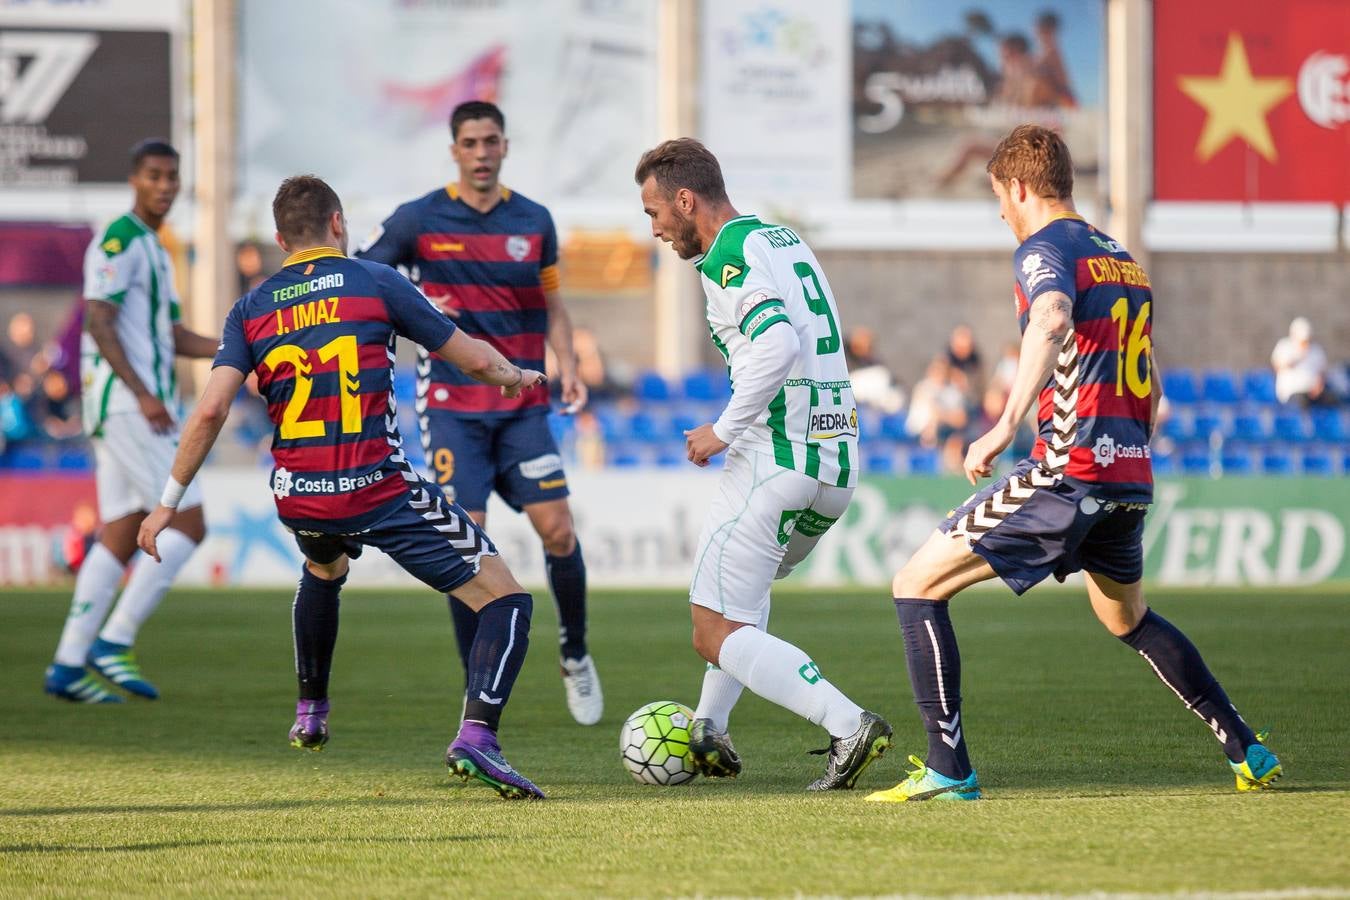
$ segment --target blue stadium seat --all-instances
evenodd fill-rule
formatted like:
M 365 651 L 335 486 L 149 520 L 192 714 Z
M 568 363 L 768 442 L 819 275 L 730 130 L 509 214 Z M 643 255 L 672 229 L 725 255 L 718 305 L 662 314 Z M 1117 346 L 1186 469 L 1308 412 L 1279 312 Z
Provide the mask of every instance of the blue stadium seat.
M 687 458 L 683 453 L 672 452 L 672 450 L 666 449 L 658 453 L 656 459 L 656 466 L 663 468 L 677 468 L 688 463 Z
M 626 435 L 624 430 L 626 423 L 623 418 L 611 407 L 596 407 L 594 412 L 602 437 L 607 444 L 623 439 Z
M 1155 453 L 1152 459 L 1152 468 L 1155 476 L 1170 476 L 1177 473 L 1177 455 L 1174 453 Z
M 1274 435 L 1279 440 L 1295 443 L 1299 443 L 1309 440 L 1312 436 L 1311 422 L 1305 414 L 1298 410 L 1290 408 L 1284 408 L 1274 416 Z
M 642 412 L 636 412 L 629 417 L 626 428 L 626 432 L 630 439 L 648 444 L 654 444 L 662 442 L 667 436 L 667 429 L 662 427 L 662 421 L 650 413 Z
M 1294 470 L 1294 462 L 1293 455 L 1288 448 L 1278 445 L 1266 448 L 1262 455 L 1262 470 L 1264 474 L 1284 476 L 1292 474 Z
M 880 432 L 883 437 L 889 440 L 899 442 L 906 442 L 910 439 L 905 429 L 905 416 L 902 412 L 885 416 L 882 420 Z
M 89 451 L 82 447 L 65 447 L 60 450 L 56 459 L 56 468 L 65 471 L 87 471 L 92 469 L 92 463 Z
M 1235 372 L 1225 369 L 1211 369 L 1204 372 L 1202 390 L 1204 400 L 1211 403 L 1230 405 L 1238 403 L 1240 399 L 1238 380 Z
M 1274 374 L 1270 369 L 1252 369 L 1245 372 L 1243 378 L 1243 390 L 1245 398 L 1249 401 L 1270 404 L 1277 402 Z
M 1190 444 L 1181 453 L 1181 470 L 1184 475 L 1191 476 L 1209 476 L 1211 472 L 1211 461 L 1208 449 L 1202 445 Z
M 665 403 L 671 399 L 671 392 L 669 384 L 659 373 L 651 370 L 647 370 L 638 374 L 633 386 L 633 394 L 639 401 L 657 403 Z
M 1173 406 L 1167 419 L 1163 422 L 1161 431 L 1162 435 L 1176 442 L 1188 441 L 1194 437 L 1193 419 L 1189 411 Z
M 682 412 L 678 412 L 671 417 L 670 422 L 669 434 L 672 440 L 676 440 L 682 443 L 685 439 L 684 432 L 696 428 L 708 420 Z
M 1350 435 L 1347 431 L 1344 415 L 1341 410 L 1330 408 L 1320 408 L 1312 410 L 1311 415 L 1314 434 L 1317 440 L 1329 443 L 1343 443 L 1350 439 Z
M 393 380 L 395 399 L 400 406 L 407 405 L 411 406 L 416 400 L 416 376 L 411 372 L 396 369 Z
M 1324 477 L 1336 475 L 1335 460 L 1329 448 L 1319 447 L 1311 447 L 1304 452 L 1302 462 L 1302 470 L 1305 475 Z
M 1198 410 L 1193 417 L 1193 435 L 1195 440 L 1208 441 L 1214 433 L 1224 434 L 1227 429 L 1227 421 L 1223 416 L 1213 410 Z
M 617 468 L 634 468 L 642 466 L 644 462 L 640 449 L 636 446 L 625 442 L 621 442 L 609 446 L 608 459 L 610 465 Z
M 1269 439 L 1271 435 L 1264 419 L 1261 415 L 1253 412 L 1245 412 L 1235 415 L 1233 423 L 1232 434 L 1235 439 L 1244 441 L 1257 442 Z
M 939 452 L 935 449 L 915 447 L 911 449 L 908 456 L 908 471 L 910 475 L 927 476 L 940 474 L 940 459 Z
M 1225 446 L 1221 454 L 1221 463 L 1223 475 L 1228 476 L 1242 476 L 1254 474 L 1255 469 L 1253 454 L 1244 445 L 1236 444 L 1230 444 Z
M 682 395 L 687 400 L 698 402 L 721 402 L 730 397 L 731 392 L 729 380 L 725 369 L 699 369 L 685 375 L 682 384 Z
M 894 475 L 896 468 L 895 454 L 888 452 L 874 452 L 866 455 L 864 459 L 864 472 L 871 475 Z
M 1163 372 L 1163 379 L 1164 393 L 1173 403 L 1188 404 L 1197 402 L 1200 398 L 1196 386 L 1194 374 L 1188 369 L 1181 369 L 1165 368 Z

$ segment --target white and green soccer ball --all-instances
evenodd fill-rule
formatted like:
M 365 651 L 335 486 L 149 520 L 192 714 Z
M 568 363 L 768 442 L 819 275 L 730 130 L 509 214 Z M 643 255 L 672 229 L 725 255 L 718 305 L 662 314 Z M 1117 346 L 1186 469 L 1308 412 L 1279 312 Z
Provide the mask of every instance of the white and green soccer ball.
M 621 729 L 620 746 L 623 765 L 638 783 L 665 786 L 682 784 L 693 779 L 696 773 L 689 747 L 693 713 L 688 707 L 674 701 L 663 700 L 646 704 L 629 716 Z

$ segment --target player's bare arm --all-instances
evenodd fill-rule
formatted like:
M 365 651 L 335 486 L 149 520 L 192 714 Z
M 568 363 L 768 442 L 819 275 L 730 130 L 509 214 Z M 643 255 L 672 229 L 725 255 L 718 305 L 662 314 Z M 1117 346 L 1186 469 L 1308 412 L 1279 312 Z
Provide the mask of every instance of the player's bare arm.
M 504 397 L 514 398 L 524 391 L 543 384 L 547 381 L 543 373 L 514 365 L 486 341 L 472 338 L 457 329 L 447 342 L 433 352 L 437 357 L 457 367 L 466 374 L 483 383 L 500 386 Z
M 112 369 L 137 399 L 141 412 L 156 433 L 166 433 L 173 425 L 173 419 L 163 401 L 147 388 L 130 364 L 116 331 L 116 323 L 120 309 L 113 303 L 91 299 L 86 301 L 86 328 L 98 347 L 100 353 Z
M 784 321 L 770 327 L 751 343 L 746 362 L 736 370 L 736 390 L 717 422 L 704 425 L 685 433 L 688 459 L 701 467 L 707 465 L 710 458 L 724 450 L 762 414 L 783 386 L 800 349 L 800 340 L 790 324 Z
M 1018 425 L 1029 413 L 1054 369 L 1059 354 L 1072 328 L 1072 300 L 1060 291 L 1049 291 L 1037 297 L 1031 307 L 1028 325 L 1022 339 L 1018 367 L 1003 414 L 993 428 L 970 445 L 963 467 L 967 478 L 974 485 L 979 478 L 991 476 L 993 460 L 1012 442 Z
M 577 360 L 573 343 L 573 327 L 569 316 L 563 304 L 560 290 L 548 290 L 544 293 L 548 319 L 547 340 L 557 359 L 562 402 L 565 414 L 574 414 L 584 407 L 588 399 L 588 389 L 577 375 Z
M 175 353 L 179 356 L 197 359 L 213 358 L 218 348 L 219 338 L 208 337 L 192 331 L 180 323 L 176 323 L 173 327 Z
M 214 444 L 227 418 L 231 405 L 245 378 L 244 372 L 222 365 L 213 369 L 200 399 L 184 427 L 166 488 L 160 503 L 142 522 L 137 539 L 138 546 L 158 562 L 157 537 L 172 521 L 184 489 L 194 478 Z
M 1156 353 L 1151 345 L 1149 351 L 1149 367 L 1151 382 L 1149 432 L 1150 438 L 1157 426 L 1159 409 L 1164 393 L 1161 375 L 1156 359 Z

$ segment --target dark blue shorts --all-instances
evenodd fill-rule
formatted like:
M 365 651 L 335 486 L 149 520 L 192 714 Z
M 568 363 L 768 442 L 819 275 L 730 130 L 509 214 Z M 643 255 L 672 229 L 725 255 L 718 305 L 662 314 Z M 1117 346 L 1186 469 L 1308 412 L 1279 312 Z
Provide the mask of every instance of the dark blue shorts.
M 428 410 L 421 419 L 423 447 L 428 468 L 450 497 L 464 509 L 475 512 L 485 510 L 489 496 L 494 489 L 508 505 L 519 512 L 526 505 L 567 497 L 569 493 L 560 455 L 544 414 L 532 414 L 509 418 L 465 418 L 439 410 Z
M 1012 590 L 1019 595 L 1052 574 L 1060 581 L 1081 569 L 1127 584 L 1141 580 L 1143 568 L 1142 538 L 1147 505 L 1104 500 L 1093 495 L 1094 486 L 1070 479 L 1054 480 L 1029 459 L 1018 464 L 1013 471 L 973 495 L 938 527 L 945 534 L 960 534 Z
M 389 556 L 406 571 L 440 593 L 449 593 L 478 574 L 482 557 L 498 555 L 495 546 L 462 508 L 447 500 L 437 485 L 423 481 L 410 487 L 409 500 L 368 530 L 351 534 L 335 534 L 306 530 L 295 530 L 295 537 L 301 552 L 309 559 L 322 564 L 332 563 L 343 553 L 356 558 L 365 546 L 375 547 Z

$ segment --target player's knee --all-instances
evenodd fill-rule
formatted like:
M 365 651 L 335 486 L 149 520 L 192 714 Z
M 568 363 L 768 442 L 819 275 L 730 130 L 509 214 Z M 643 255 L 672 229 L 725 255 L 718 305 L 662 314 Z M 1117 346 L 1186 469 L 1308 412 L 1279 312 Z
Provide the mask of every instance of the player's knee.
M 575 551 L 577 543 L 576 536 L 570 516 L 560 516 L 540 529 L 539 534 L 546 553 L 551 556 L 560 557 L 569 556 Z
M 716 665 L 720 650 L 721 642 L 720 635 L 715 635 L 708 629 L 704 629 L 695 625 L 692 635 L 692 643 L 695 650 L 705 661 Z
M 933 598 L 936 585 L 931 575 L 920 567 L 912 564 L 907 564 L 894 575 L 892 585 L 892 593 L 895 598 Z

